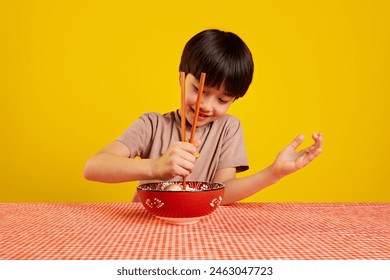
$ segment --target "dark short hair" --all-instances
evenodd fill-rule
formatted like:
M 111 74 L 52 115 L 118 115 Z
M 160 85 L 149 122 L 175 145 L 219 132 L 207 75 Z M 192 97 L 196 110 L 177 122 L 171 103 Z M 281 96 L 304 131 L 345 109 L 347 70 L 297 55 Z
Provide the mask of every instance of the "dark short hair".
M 253 77 L 254 65 L 251 52 L 242 39 L 232 32 L 227 32 L 215 29 L 209 29 L 201 32 L 192 37 L 185 46 L 182 54 L 179 69 L 187 74 L 191 73 L 199 80 L 202 71 L 206 73 L 205 85 L 218 88 L 223 84 L 227 93 L 228 94 L 237 98 L 244 96 L 250 85 Z

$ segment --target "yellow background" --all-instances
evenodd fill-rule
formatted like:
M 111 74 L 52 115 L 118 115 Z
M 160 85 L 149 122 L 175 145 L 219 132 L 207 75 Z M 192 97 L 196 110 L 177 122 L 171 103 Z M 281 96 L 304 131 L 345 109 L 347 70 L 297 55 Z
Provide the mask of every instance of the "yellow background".
M 303 146 L 311 145 L 310 134 L 315 131 L 324 132 L 324 153 L 309 166 L 250 198 L 245 201 L 390 201 L 390 124 L 390 7 L 387 1 L 370 0 L 364 1 L 245 1 L 124 1 L 4 1 L 0 1 L 0 173 L 0 201 L 130 201 L 137 183 L 105 184 L 86 181 L 83 177 L 83 166 L 90 156 L 115 138 L 141 114 L 146 111 L 168 112 L 179 107 L 178 65 L 183 46 L 190 37 L 203 29 L 216 28 L 235 32 L 243 38 L 252 50 L 255 62 L 254 80 L 246 96 L 233 104 L 229 112 L 242 119 L 251 169 L 242 175 L 249 175 L 265 167 L 273 161 L 278 152 L 300 133 L 307 135 Z

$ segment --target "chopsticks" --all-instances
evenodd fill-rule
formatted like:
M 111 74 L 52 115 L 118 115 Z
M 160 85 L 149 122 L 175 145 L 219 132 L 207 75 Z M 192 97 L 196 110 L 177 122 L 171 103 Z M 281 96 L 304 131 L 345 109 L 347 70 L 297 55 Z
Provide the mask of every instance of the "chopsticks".
M 185 88 L 185 74 L 184 72 L 180 72 L 180 76 L 181 94 L 181 141 L 186 141 L 186 114 L 185 101 L 186 97 Z
M 200 107 L 204 85 L 206 75 L 207 74 L 202 72 L 201 75 L 199 84 L 198 93 L 195 111 L 194 116 L 191 133 L 190 141 L 193 145 L 194 141 L 195 133 Z
M 188 141 L 186 137 L 186 116 L 185 101 L 186 97 L 185 86 L 185 73 L 180 71 L 181 98 L 181 139 L 182 141 L 187 142 Z M 204 85 L 206 74 L 207 73 L 202 72 L 201 75 L 198 90 L 198 94 L 196 104 L 191 132 L 189 143 L 194 144 L 194 140 L 197 122 L 200 109 L 200 104 L 201 102 Z M 183 176 L 183 190 L 186 191 L 186 176 Z
M 186 134 L 186 114 L 185 101 L 186 97 L 185 86 L 185 72 L 180 72 L 180 76 L 181 94 L 181 141 L 185 142 L 187 141 Z M 183 176 L 183 190 L 186 191 L 186 178 L 187 177 Z

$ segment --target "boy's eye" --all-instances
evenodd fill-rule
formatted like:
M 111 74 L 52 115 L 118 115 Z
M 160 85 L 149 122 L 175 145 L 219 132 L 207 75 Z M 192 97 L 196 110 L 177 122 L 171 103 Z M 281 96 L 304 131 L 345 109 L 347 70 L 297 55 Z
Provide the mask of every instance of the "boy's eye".
M 229 101 L 224 100 L 220 98 L 218 99 L 220 103 L 224 104 L 228 102 Z
M 193 86 L 194 90 L 197 92 L 198 92 L 198 88 L 195 86 Z

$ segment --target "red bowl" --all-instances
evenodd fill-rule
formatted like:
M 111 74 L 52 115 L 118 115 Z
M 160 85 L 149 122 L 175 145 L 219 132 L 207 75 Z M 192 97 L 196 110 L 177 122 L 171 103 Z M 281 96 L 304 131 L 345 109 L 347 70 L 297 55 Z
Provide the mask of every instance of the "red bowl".
M 170 181 L 168 182 L 160 182 L 143 184 L 137 187 L 137 194 L 144 207 L 153 215 L 169 223 L 180 224 L 188 224 L 197 222 L 199 219 L 208 215 L 215 211 L 222 200 L 225 186 L 221 183 L 193 181 L 187 181 L 187 186 L 186 191 L 171 191 L 166 188 L 174 184 L 182 185 L 182 181 Z

